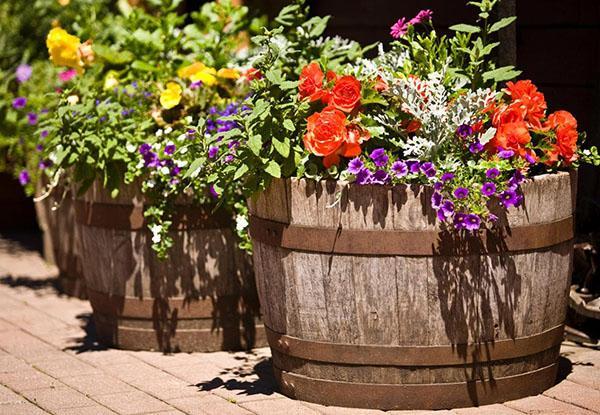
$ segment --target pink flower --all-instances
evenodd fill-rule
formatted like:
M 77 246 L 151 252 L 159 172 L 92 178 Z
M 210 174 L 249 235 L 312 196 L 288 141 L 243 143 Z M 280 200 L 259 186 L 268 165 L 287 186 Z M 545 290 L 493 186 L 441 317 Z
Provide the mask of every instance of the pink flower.
M 408 23 L 407 25 L 406 20 L 404 17 L 400 19 L 392 26 L 391 25 L 391 29 L 390 33 L 393 38 L 398 39 L 405 35 L 407 33 L 408 27 Z
M 408 22 L 409 25 L 415 25 L 430 21 L 432 18 L 433 12 L 428 9 L 424 9 L 426 10 L 421 10 L 417 15 Z
M 77 76 L 77 71 L 74 69 L 70 69 L 63 71 L 58 74 L 59 80 L 62 82 L 68 82 L 76 76 Z

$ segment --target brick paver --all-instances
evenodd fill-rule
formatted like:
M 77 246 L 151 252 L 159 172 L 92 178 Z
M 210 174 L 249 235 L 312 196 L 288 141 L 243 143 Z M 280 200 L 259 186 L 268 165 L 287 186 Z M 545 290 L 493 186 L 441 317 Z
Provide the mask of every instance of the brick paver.
M 164 355 L 159 353 L 124 351 L 105 348 L 95 343 L 91 322 L 91 310 L 88 302 L 66 297 L 56 292 L 56 270 L 44 264 L 39 253 L 25 248 L 13 240 L 0 237 L 0 415 L 38 414 L 73 415 L 138 414 L 263 415 L 377 415 L 384 411 L 329 407 L 292 400 L 278 393 L 270 369 L 270 353 L 268 347 L 248 353 L 204 353 Z M 600 414 L 600 350 L 580 347 L 564 342 L 561 353 L 573 365 L 565 379 L 541 395 L 496 405 L 440 411 L 390 411 L 389 414 L 482 415 L 552 414 Z

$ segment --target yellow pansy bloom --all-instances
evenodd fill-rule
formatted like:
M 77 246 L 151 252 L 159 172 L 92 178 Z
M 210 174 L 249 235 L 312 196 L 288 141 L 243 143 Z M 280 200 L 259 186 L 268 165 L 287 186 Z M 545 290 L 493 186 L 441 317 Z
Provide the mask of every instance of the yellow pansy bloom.
M 236 69 L 226 68 L 222 68 L 217 72 L 217 76 L 221 78 L 228 79 L 236 80 L 240 78 L 240 74 Z
M 186 79 L 190 79 L 192 82 L 196 82 L 201 81 L 204 85 L 209 86 L 213 86 L 217 81 L 216 74 L 217 76 L 217 71 L 213 68 L 207 66 L 200 62 L 196 62 L 188 66 L 181 68 L 178 72 L 179 77 Z
M 79 50 L 81 43 L 79 38 L 70 34 L 60 27 L 54 27 L 48 34 L 46 42 L 51 61 L 58 66 L 65 66 L 77 69 L 80 73 L 83 69 L 83 64 Z
M 118 75 L 116 71 L 110 70 L 106 75 L 104 81 L 103 89 L 106 90 L 110 90 L 117 86 L 119 84 Z
M 181 99 L 182 89 L 180 85 L 174 82 L 168 82 L 166 85 L 166 89 L 161 92 L 160 98 L 160 102 L 162 106 L 166 109 L 170 109 L 176 106 L 180 103 Z

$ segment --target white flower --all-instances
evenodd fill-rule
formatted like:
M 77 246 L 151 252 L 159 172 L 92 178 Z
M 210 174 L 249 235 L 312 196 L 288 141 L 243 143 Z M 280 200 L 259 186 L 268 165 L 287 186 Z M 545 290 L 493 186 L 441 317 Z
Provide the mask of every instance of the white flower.
M 186 166 L 188 163 L 188 161 L 182 160 L 176 160 L 175 163 L 177 166 L 181 168 Z
M 170 127 L 167 127 L 164 131 L 165 134 L 169 134 L 173 131 L 172 127 L 168 126 Z
M 153 235 L 152 238 L 152 242 L 155 243 L 159 243 L 161 240 L 161 236 L 162 226 L 157 224 L 150 226 L 150 230 Z
M 186 140 L 186 134 L 182 134 L 178 136 L 176 140 L 179 142 L 182 142 Z
M 168 167 L 166 166 L 164 166 L 160 168 L 160 172 L 164 175 L 169 175 L 170 171 Z
M 126 150 L 131 153 L 133 153 L 137 151 L 137 146 L 134 144 L 129 142 L 127 143 L 126 144 Z
M 69 105 L 74 105 L 78 103 L 79 101 L 79 97 L 76 95 L 71 95 L 67 97 L 67 101 Z
M 153 180 L 147 180 L 146 182 L 146 186 L 149 188 L 154 188 L 155 184 L 155 181 Z
M 161 137 L 163 135 L 163 131 L 162 129 L 158 129 L 155 133 L 156 138 L 157 137 Z
M 236 218 L 236 229 L 238 232 L 244 230 L 249 225 L 248 221 L 246 217 L 241 215 L 237 215 Z
M 188 151 L 188 147 L 182 147 L 179 152 L 181 153 L 179 154 L 186 154 Z

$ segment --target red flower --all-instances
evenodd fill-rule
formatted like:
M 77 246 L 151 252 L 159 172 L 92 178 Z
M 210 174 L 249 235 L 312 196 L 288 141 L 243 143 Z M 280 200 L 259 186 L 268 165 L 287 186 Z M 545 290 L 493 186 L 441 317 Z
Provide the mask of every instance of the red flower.
M 511 97 L 512 101 L 509 107 L 516 106 L 521 114 L 523 114 L 523 118 L 527 123 L 529 128 L 541 130 L 541 119 L 544 118 L 547 106 L 544 96 L 530 80 L 521 80 L 515 83 L 508 82 L 505 92 Z
M 360 103 L 361 95 L 361 85 L 359 81 L 352 76 L 341 76 L 336 82 L 332 91 L 330 104 L 340 110 L 349 113 L 353 111 Z
M 567 111 L 561 110 L 553 113 L 549 115 L 547 120 L 544 124 L 544 130 L 566 129 L 570 129 L 577 130 L 577 121 L 571 113 Z
M 252 68 L 248 68 L 250 69 L 246 70 L 243 76 L 249 81 L 251 81 L 257 79 L 262 79 L 263 77 L 262 73 L 258 69 Z
M 307 131 L 303 138 L 305 147 L 313 154 L 320 156 L 329 156 L 336 152 L 348 138 L 348 132 L 346 128 L 346 117 L 344 113 L 332 107 L 326 107 L 323 111 L 312 114 L 307 120 Z
M 489 143 L 494 153 L 499 148 L 506 150 L 512 150 L 517 154 L 524 158 L 526 154 L 532 154 L 526 149 L 526 145 L 530 143 L 531 139 L 527 125 L 524 121 L 516 121 L 504 123 L 498 126 L 496 133 L 494 137 Z
M 389 88 L 389 86 L 387 82 L 379 75 L 378 75 L 375 81 L 374 89 L 378 92 L 383 92 L 388 90 Z
M 323 90 L 323 83 L 324 75 L 319 64 L 316 62 L 312 62 L 302 69 L 299 80 L 299 90 L 300 98 L 303 99 L 308 98 L 312 102 L 319 100 L 326 96 L 327 92 Z

